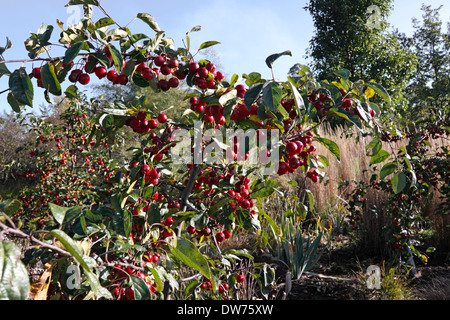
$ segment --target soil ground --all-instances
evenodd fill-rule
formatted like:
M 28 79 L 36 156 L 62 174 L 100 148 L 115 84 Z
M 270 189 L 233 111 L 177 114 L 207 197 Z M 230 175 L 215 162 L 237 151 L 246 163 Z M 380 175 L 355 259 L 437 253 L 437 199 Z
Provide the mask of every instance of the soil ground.
M 382 281 L 381 290 L 368 289 L 366 284 L 367 278 L 366 272 L 368 265 L 376 264 L 373 260 L 360 258 L 351 249 L 345 248 L 324 253 L 315 268 L 304 274 L 300 279 L 292 281 L 292 288 L 286 300 L 450 300 L 450 266 L 443 261 L 434 261 L 433 265 L 426 265 L 416 264 L 417 276 L 415 277 L 404 275 L 400 277 L 402 281 L 396 282 L 395 287 L 392 282 L 386 283 Z

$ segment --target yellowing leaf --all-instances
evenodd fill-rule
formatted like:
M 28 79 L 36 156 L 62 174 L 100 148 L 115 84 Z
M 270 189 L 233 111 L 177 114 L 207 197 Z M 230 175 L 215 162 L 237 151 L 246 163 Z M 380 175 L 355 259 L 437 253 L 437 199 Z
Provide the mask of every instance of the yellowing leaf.
M 47 294 L 49 286 L 51 279 L 53 265 L 46 263 L 45 266 L 45 270 L 42 274 L 38 281 L 34 282 L 30 287 L 30 293 L 29 295 L 30 299 L 35 300 L 47 300 Z
M 366 97 L 370 99 L 371 98 L 375 95 L 375 91 L 371 88 L 368 87 L 365 91 L 364 94 L 365 92 Z

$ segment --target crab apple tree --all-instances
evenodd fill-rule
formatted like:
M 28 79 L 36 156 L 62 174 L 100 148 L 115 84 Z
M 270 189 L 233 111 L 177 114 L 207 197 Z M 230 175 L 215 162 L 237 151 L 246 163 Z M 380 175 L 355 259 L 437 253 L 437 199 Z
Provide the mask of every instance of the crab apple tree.
M 43 156 L 37 165 L 42 185 L 49 187 L 35 191 L 31 200 L 25 196 L 23 209 L 14 216 L 14 221 L 33 221 L 36 204 L 40 209 L 38 231 L 32 237 L 41 243 L 39 254 L 55 268 L 50 297 L 126 299 L 168 299 L 168 292 L 221 297 L 231 297 L 231 291 L 240 289 L 231 282 L 239 272 L 235 266 L 240 257 L 251 258 L 249 251 L 226 247 L 237 228 L 252 232 L 260 229 L 264 218 L 259 201 L 273 193 L 279 184 L 274 177 L 302 173 L 313 183 L 320 182 L 324 174 L 321 170 L 329 164 L 326 156 L 317 154 L 317 145 L 322 144 L 340 161 L 340 152 L 336 142 L 320 137 L 318 128 L 331 119 L 339 118 L 348 126 L 370 126 L 376 119 L 367 117 L 369 105 L 361 92 L 365 84 L 361 81 L 354 85 L 346 78 L 337 85 L 326 86 L 310 77 L 290 77 L 284 82 L 274 79 L 263 79 L 258 71 L 241 77 L 235 73 L 228 81 L 212 60 L 196 59 L 189 46 L 175 48 L 173 40 L 167 37 L 149 13 L 138 13 L 135 18 L 148 25 L 150 34 L 133 34 L 130 28 L 125 30 L 107 15 L 96 22 L 92 20 L 92 10 L 106 11 L 98 1 L 72 0 L 67 5 L 85 4 L 85 15 L 80 24 L 63 29 L 56 43 L 66 49 L 63 56 L 49 58 L 53 27 L 44 24 L 26 43 L 33 69 L 23 67 L 8 73 L 10 86 L 7 100 L 17 113 L 33 105 L 34 94 L 43 94 L 49 101 L 51 96 L 60 96 L 71 105 L 65 114 L 65 137 L 58 138 L 56 128 L 49 125 L 39 138 L 57 145 L 51 161 Z M 152 94 L 173 90 L 182 84 L 190 88 L 187 97 L 190 107 L 182 113 L 183 123 L 176 123 L 166 115 L 167 106 L 147 106 L 145 95 L 127 103 L 85 98 L 80 89 L 90 84 L 93 77 L 119 87 L 131 85 L 152 90 Z M 75 289 L 66 286 L 64 269 L 74 261 L 83 269 L 83 285 Z M 105 156 L 120 145 L 128 151 L 126 159 L 119 162 Z M 287 51 L 269 56 L 265 61 L 271 70 L 276 60 L 291 53 Z M 139 144 L 123 142 L 124 132 L 133 136 Z M 217 40 L 201 43 L 199 51 L 217 44 Z M 180 268 L 188 268 L 189 276 L 181 278 Z M 242 283 L 246 280 L 240 274 L 234 282 Z M 32 153 L 38 158 L 43 150 Z M 5 231 L 14 230 L 3 224 Z M 187 35 L 199 30 L 194 27 Z M 345 100 L 340 92 L 346 90 Z M 68 83 L 64 92 L 61 85 Z

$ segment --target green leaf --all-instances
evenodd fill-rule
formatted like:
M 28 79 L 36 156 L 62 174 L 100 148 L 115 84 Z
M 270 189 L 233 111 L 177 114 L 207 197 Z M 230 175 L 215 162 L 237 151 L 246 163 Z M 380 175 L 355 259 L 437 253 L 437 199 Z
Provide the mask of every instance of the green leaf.
M 66 97 L 71 98 L 77 98 L 78 96 L 78 88 L 74 85 L 69 85 L 71 86 L 67 87 L 65 93 Z
M 147 13 L 138 13 L 136 17 L 141 20 L 148 25 L 156 32 L 157 32 L 161 31 L 158 25 L 155 21 L 153 16 Z
M 125 38 L 121 43 L 121 48 L 122 52 L 126 52 L 132 45 L 143 39 L 147 39 L 150 38 L 146 35 L 141 33 L 137 34 L 133 34 L 130 38 L 125 41 L 124 42 Z
M 380 180 L 382 180 L 386 177 L 391 174 L 396 170 L 397 166 L 397 164 L 393 162 L 392 163 L 388 163 L 384 165 L 380 171 Z
M 100 125 L 106 130 L 110 130 L 114 125 L 114 116 L 113 116 L 110 114 L 105 114 L 101 116 L 99 120 Z
M 290 81 L 289 80 L 289 84 L 291 88 L 292 92 L 294 96 L 295 106 L 295 108 L 298 114 L 300 115 L 300 110 L 304 110 L 306 109 L 305 106 L 304 101 L 302 97 L 298 91 L 297 87 Z
M 107 299 L 111 299 L 113 298 L 111 294 L 106 288 L 102 287 L 97 276 L 91 271 L 84 270 L 84 274 L 86 277 L 94 294 L 97 298 L 98 299 L 103 298 Z
M 85 42 L 83 41 L 70 45 L 72 46 L 70 47 L 66 50 L 65 55 L 63 62 L 64 64 L 68 64 L 76 58 L 83 46 Z
M 371 82 L 369 82 L 365 83 L 365 85 L 372 89 L 377 93 L 389 104 L 391 104 L 391 100 L 390 96 L 384 87 L 379 84 Z
M 54 67 L 53 63 L 48 63 L 41 67 L 41 73 L 42 83 L 45 89 L 47 90 L 54 95 L 58 96 L 62 95 L 61 86 L 57 78 L 55 70 L 55 65 Z
M 349 79 L 350 75 L 350 71 L 346 69 L 342 69 L 335 71 L 334 74 L 341 78 L 345 79 L 345 80 Z
M 341 156 L 340 150 L 338 145 L 334 142 L 326 138 L 324 138 L 316 136 L 315 139 L 317 141 L 322 144 L 325 148 L 329 150 L 331 154 L 335 156 L 338 161 L 339 162 L 340 162 Z
M 122 71 L 123 65 L 123 58 L 121 54 L 117 48 L 113 45 L 112 44 L 108 44 L 108 47 L 109 49 L 114 62 L 115 66 L 119 73 Z
M 203 43 L 202 43 L 199 48 L 199 50 L 200 50 L 216 45 L 221 43 L 217 41 L 208 41 Z
M 103 28 L 103 27 L 115 24 L 115 22 L 112 18 L 108 17 L 104 17 L 100 19 L 95 23 L 95 29 Z
M 84 259 L 82 254 L 77 246 L 74 242 L 72 238 L 71 238 L 63 231 L 58 229 L 50 230 L 50 234 L 60 241 L 64 247 L 86 271 L 92 271 L 89 265 L 85 259 Z
M 21 259 L 21 250 L 12 242 L 0 241 L 0 300 L 27 300 L 30 289 L 30 284 L 27 270 Z
M 239 77 L 238 74 L 233 74 L 230 81 L 230 89 L 232 86 L 233 88 L 235 84 L 239 81 Z
M 82 215 L 82 207 L 78 206 L 74 207 L 65 207 L 59 206 L 53 203 L 49 203 L 49 207 L 55 220 L 60 224 L 67 223 L 72 221 Z
M 381 149 L 382 148 L 382 144 L 380 139 L 376 137 L 366 146 L 367 151 L 368 149 L 372 149 L 372 153 L 371 156 L 373 156 L 377 154 Z
M 287 55 L 292 56 L 291 50 L 290 52 L 289 50 L 281 53 L 273 54 L 266 58 L 266 65 L 270 68 L 272 68 L 274 61 L 278 59 L 280 57 L 284 55 Z
M 26 72 L 25 68 L 21 68 L 14 71 L 11 75 L 9 79 L 9 87 L 15 99 L 20 103 L 24 105 L 33 106 L 32 102 L 34 93 L 32 84 L 30 78 Z
M 328 158 L 323 155 L 319 155 L 320 162 L 322 163 L 324 167 L 329 167 L 329 163 L 330 165 Z
M 264 102 L 269 108 L 273 113 L 277 113 L 279 105 L 280 105 L 282 98 L 282 89 L 280 85 L 276 82 L 274 81 L 270 81 L 263 89 L 263 100 Z
M 11 73 L 7 67 L 5 63 L 0 63 L 0 74 L 0 78 L 4 75 L 9 75 L 7 76 L 11 75 Z M 2 61 L 1 57 L 0 59 L 0 62 Z
M 69 3 L 64 7 L 66 7 L 74 5 L 90 5 L 99 6 L 99 1 L 97 0 L 70 0 Z
M 5 215 L 11 216 L 15 215 L 19 210 L 22 206 L 22 204 L 19 200 L 15 199 L 6 201 L 0 203 L 0 211 L 1 211 L 7 214 Z
M 148 286 L 145 281 L 136 275 L 131 274 L 133 275 L 130 275 L 132 282 L 134 290 L 136 300 L 151 300 L 151 292 Z
M 58 229 L 50 231 L 50 234 L 60 241 L 64 247 L 75 259 L 84 269 L 84 273 L 89 283 L 92 290 L 97 298 L 103 298 L 112 299 L 111 293 L 106 289 L 102 287 L 97 276 L 94 273 L 78 247 L 70 237 L 66 233 Z
M 12 43 L 8 37 L 6 37 L 6 45 L 4 47 L 0 47 L 0 55 L 3 55 L 4 52 L 9 49 L 13 47 Z
M 7 100 L 14 112 L 19 113 L 20 113 L 24 106 L 23 104 L 19 103 L 12 93 L 10 92 L 9 91 L 7 98 Z
M 277 188 L 279 184 L 276 180 L 269 180 L 265 181 L 257 181 L 252 188 L 251 198 L 255 199 L 260 198 L 265 198 L 271 195 L 275 190 L 275 188 Z
M 244 102 L 248 109 L 250 110 L 251 107 L 258 98 L 262 90 L 264 85 L 261 83 L 256 83 L 252 85 L 251 85 L 246 92 L 245 96 L 244 97 Z
M 294 180 L 290 180 L 292 181 L 288 181 L 287 184 L 295 188 L 298 186 L 298 182 Z
M 161 212 L 161 211 L 159 208 L 156 204 L 152 202 L 150 205 L 149 212 L 148 210 L 147 217 L 147 221 L 149 225 L 151 225 L 155 223 L 159 223 L 160 222 L 162 217 Z
M 313 210 L 314 206 L 314 194 L 309 190 L 304 190 L 307 192 L 308 196 L 308 201 L 309 201 L 308 205 L 310 210 Z
M 244 130 L 245 131 L 248 129 L 253 129 L 257 130 L 260 129 L 260 128 L 257 123 L 249 119 L 237 119 L 236 122 L 237 127 Z
M 170 247 L 171 253 L 178 259 L 188 266 L 200 272 L 204 276 L 208 279 L 211 279 L 212 277 L 211 271 L 208 262 L 204 256 L 199 252 L 195 244 L 186 239 L 178 237 L 176 247 Z
M 250 87 L 258 82 L 260 82 L 261 78 L 261 74 L 257 72 L 251 72 L 249 75 L 245 74 L 244 73 L 243 78 L 247 80 L 245 82 L 248 87 Z M 247 92 L 248 94 L 248 91 Z
M 108 37 L 107 40 L 110 41 L 114 41 L 121 40 L 128 37 L 128 35 L 129 35 L 127 31 L 121 28 L 116 28 L 109 31 L 108 30 L 107 37 Z
M 49 44 L 48 41 L 50 38 L 53 31 L 54 27 L 45 23 L 42 23 L 39 29 L 38 28 L 37 34 L 39 41 L 42 44 L 40 45 L 45 45 Z
M 158 292 L 162 292 L 163 288 L 162 276 L 158 269 L 150 267 L 149 268 L 152 274 L 156 285 L 156 289 Z
M 338 111 L 340 110 L 337 108 L 332 108 L 328 111 L 328 115 L 330 116 L 334 115 L 342 118 L 350 122 L 354 122 L 344 113 Z
M 188 35 L 193 32 L 196 32 L 201 31 L 202 27 L 199 25 L 193 27 L 190 29 L 191 30 L 187 32 L 186 35 Z
M 390 155 L 387 151 L 383 150 L 380 150 L 377 154 L 373 155 L 370 159 L 370 165 L 371 165 L 383 162 L 384 161 L 390 157 Z
M 68 209 L 65 215 L 63 222 L 64 224 L 69 223 L 79 218 L 83 213 L 82 207 L 80 206 L 76 206 Z
M 400 193 L 406 186 L 406 176 L 403 172 L 399 172 L 395 174 L 391 181 L 393 190 L 396 194 Z

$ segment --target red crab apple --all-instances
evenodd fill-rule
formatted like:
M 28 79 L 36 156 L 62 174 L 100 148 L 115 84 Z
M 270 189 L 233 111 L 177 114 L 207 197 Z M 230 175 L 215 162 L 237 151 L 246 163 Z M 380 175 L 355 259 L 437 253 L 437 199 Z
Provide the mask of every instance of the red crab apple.
M 172 217 L 167 217 L 164 222 L 164 225 L 169 226 L 169 227 L 173 225 L 174 221 Z
M 90 76 L 88 74 L 84 73 L 82 73 L 79 77 L 78 82 L 79 80 L 79 83 L 83 85 L 87 85 L 90 81 Z
M 200 66 L 198 62 L 192 62 L 190 63 L 188 68 L 190 73 L 195 73 L 199 70 Z
M 127 300 L 134 300 L 135 296 L 135 293 L 132 287 L 129 287 L 125 289 L 125 296 Z
M 235 89 L 239 92 L 245 92 L 246 90 L 244 85 L 242 84 L 240 84 L 236 86 Z
M 289 159 L 289 167 L 293 169 L 297 169 L 301 164 L 300 160 L 296 157 L 295 156 Z
M 161 66 L 160 70 L 163 75 L 168 75 L 172 73 L 172 69 L 166 64 L 162 65 L 164 66 Z
M 169 67 L 173 69 L 174 68 L 178 68 L 179 64 L 179 61 L 175 58 L 173 58 L 169 60 L 168 65 Z
M 95 72 L 96 76 L 100 79 L 104 78 L 107 74 L 107 71 L 105 67 L 101 66 L 96 68 L 95 67 Z
M 217 233 L 215 237 L 217 242 L 221 243 L 222 242 L 225 240 L 225 236 L 224 233 L 220 232 L 218 233 Z
M 227 230 L 225 229 L 223 232 L 223 233 L 225 237 L 225 239 L 227 239 L 231 238 L 232 234 Z
M 165 64 L 165 59 L 164 57 L 160 55 L 160 56 L 155 57 L 154 62 L 155 65 L 159 67 L 163 66 L 164 62 Z
M 117 79 L 117 82 L 122 85 L 126 85 L 128 82 L 128 76 L 124 74 L 120 74 Z
M 342 104 L 342 106 L 344 109 L 348 109 L 352 107 L 353 103 L 353 101 L 349 99 L 345 99 Z
M 145 81 L 151 81 L 153 78 L 154 77 L 152 69 L 148 68 L 144 68 L 142 71 L 142 76 Z
M 119 75 L 118 74 L 115 70 L 112 70 L 108 71 L 107 75 L 107 79 L 112 82 L 116 82 L 118 78 Z
M 141 167 L 141 172 L 146 175 L 150 173 L 151 169 L 149 165 L 145 164 Z
M 200 67 L 197 72 L 199 77 L 204 78 L 206 78 L 208 75 L 209 71 L 204 67 Z
M 169 90 L 170 88 L 170 86 L 167 80 L 163 79 L 161 79 L 158 81 L 158 85 L 161 90 L 164 91 L 164 92 Z
M 179 86 L 179 82 L 178 78 L 174 77 L 173 77 L 169 79 L 168 82 L 169 87 L 174 88 L 178 87 Z
M 160 113 L 157 118 L 158 122 L 161 123 L 165 123 L 167 120 L 168 119 L 166 114 L 162 113 Z
M 220 71 L 216 72 L 215 80 L 219 82 L 222 81 L 225 77 L 224 73 Z
M 286 144 L 286 150 L 289 154 L 293 154 L 297 153 L 298 149 L 298 145 L 295 142 L 291 141 Z
M 150 129 L 155 129 L 158 125 L 157 121 L 155 119 L 151 119 L 148 121 L 148 125 Z
M 136 70 L 136 72 L 141 73 L 142 73 L 143 70 L 147 68 L 144 62 L 141 62 L 141 63 L 137 65 Z
M 32 70 L 32 74 L 35 78 L 40 79 L 41 79 L 41 69 L 39 68 L 35 68 Z
M 277 170 L 278 175 L 283 175 L 288 172 L 289 167 L 287 163 L 282 161 L 280 162 L 279 163 L 278 172 Z
M 186 229 L 187 232 L 192 235 L 196 233 L 196 231 L 195 227 L 194 227 L 191 225 L 189 225 Z
M 241 283 L 242 283 L 246 280 L 245 279 L 244 275 L 240 274 L 236 277 L 236 282 Z
M 70 75 L 69 76 L 69 81 L 74 83 L 78 81 L 79 78 L 82 73 L 82 70 L 78 69 L 74 69 L 76 70 L 72 70 Z

